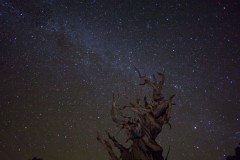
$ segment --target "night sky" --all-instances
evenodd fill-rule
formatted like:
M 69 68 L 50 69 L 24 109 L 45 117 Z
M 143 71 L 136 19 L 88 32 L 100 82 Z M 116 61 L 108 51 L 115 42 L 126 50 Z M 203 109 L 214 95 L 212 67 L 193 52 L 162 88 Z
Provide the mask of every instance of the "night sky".
M 158 72 L 163 72 L 166 76 L 166 82 L 164 92 L 166 98 L 172 94 L 176 93 L 175 104 L 171 121 L 172 129 L 165 126 L 157 141 L 163 146 L 165 155 L 169 145 L 171 148 L 169 160 L 214 160 L 224 160 L 225 156 L 234 154 L 234 149 L 240 141 L 240 1 L 229 0 L 224 1 L 210 0 L 202 1 L 170 0 L 162 1 L 118 0 L 114 1 L 48 0 L 37 1 L 33 0 L 0 0 L 0 160 L 26 160 L 35 156 L 50 160 L 106 160 L 108 156 L 102 145 L 97 142 L 96 137 L 97 129 L 103 134 L 105 130 L 109 130 L 119 141 L 124 142 L 123 133 L 119 133 L 110 117 L 112 93 L 119 93 L 123 97 L 127 95 L 131 97 L 142 96 L 150 92 L 146 87 L 137 86 L 140 81 L 134 69 L 134 65 L 148 75 Z M 122 98 L 119 103 L 126 101 Z

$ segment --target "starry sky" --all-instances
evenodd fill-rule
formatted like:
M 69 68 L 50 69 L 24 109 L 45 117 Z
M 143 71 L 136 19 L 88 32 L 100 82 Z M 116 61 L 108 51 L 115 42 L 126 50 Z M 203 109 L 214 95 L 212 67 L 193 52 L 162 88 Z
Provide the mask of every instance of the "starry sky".
M 163 72 L 166 76 L 166 82 L 164 92 L 166 97 L 176 93 L 175 104 L 171 121 L 172 130 L 165 126 L 157 141 L 163 146 L 165 153 L 169 145 L 171 148 L 169 160 L 203 159 L 208 160 L 224 160 L 226 155 L 233 155 L 235 146 L 240 142 L 240 9 L 240 1 L 214 0 L 199 1 L 175 0 L 117 0 L 113 1 L 99 0 L 44 0 L 40 1 L 30 0 L 0 0 L 0 160 L 27 160 L 34 156 L 41 157 L 45 160 L 105 160 L 108 156 L 102 145 L 96 141 L 96 134 L 98 129 L 102 134 L 106 130 L 110 131 L 119 141 L 124 142 L 123 133 L 119 133 L 110 118 L 110 111 L 112 99 L 112 93 L 117 93 L 131 97 L 142 96 L 150 91 L 146 88 L 138 86 L 139 80 L 134 69 L 134 65 L 148 75 L 158 72 Z M 123 97 L 118 103 L 125 102 Z

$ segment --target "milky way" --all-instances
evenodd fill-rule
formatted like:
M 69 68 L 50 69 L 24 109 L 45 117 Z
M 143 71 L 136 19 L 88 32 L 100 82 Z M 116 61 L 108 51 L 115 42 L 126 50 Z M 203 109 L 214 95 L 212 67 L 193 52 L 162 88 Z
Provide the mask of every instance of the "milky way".
M 111 121 L 109 114 L 111 106 L 112 93 L 117 93 L 131 97 L 142 96 L 148 92 L 146 88 L 138 86 L 139 80 L 133 66 L 150 76 L 158 71 L 166 74 L 165 97 L 177 93 L 171 121 L 172 129 L 165 127 L 158 140 L 165 150 L 170 146 L 169 160 L 197 159 L 201 160 L 224 159 L 226 155 L 233 154 L 234 148 L 240 141 L 240 30 L 240 1 L 234 1 L 148 1 L 121 0 L 115 1 L 46 0 L 40 1 L 14 0 L 1 0 L 0 9 L 0 159 L 6 160 L 29 159 L 35 156 L 44 158 L 44 160 L 102 160 L 107 159 L 107 153 L 101 145 L 96 140 L 97 131 L 110 130 L 120 141 L 124 142 L 124 138 Z

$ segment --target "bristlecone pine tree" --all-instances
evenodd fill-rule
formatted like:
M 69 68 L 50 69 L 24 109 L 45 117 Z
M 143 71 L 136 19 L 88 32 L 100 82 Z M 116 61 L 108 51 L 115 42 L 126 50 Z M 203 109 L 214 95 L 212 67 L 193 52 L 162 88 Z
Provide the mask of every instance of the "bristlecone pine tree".
M 129 100 L 128 105 L 120 106 L 116 104 L 116 98 L 113 94 L 113 99 L 111 112 L 111 116 L 114 123 L 121 129 L 125 130 L 126 134 L 128 138 L 125 142 L 130 141 L 132 142 L 129 148 L 125 147 L 121 144 L 108 132 L 107 133 L 108 138 L 112 141 L 113 145 L 121 152 L 119 158 L 114 152 L 111 143 L 107 140 L 103 139 L 98 133 L 97 140 L 104 145 L 108 153 L 111 160 L 162 160 L 167 159 L 169 151 L 168 152 L 166 158 L 163 157 L 163 149 L 156 141 L 157 136 L 159 135 L 162 130 L 163 125 L 166 124 L 171 128 L 171 124 L 169 123 L 171 112 L 172 104 L 173 106 L 172 100 L 175 95 L 170 96 L 169 99 L 164 99 L 162 94 L 162 90 L 164 83 L 165 77 L 163 73 L 158 73 L 159 79 L 158 81 L 154 74 L 151 79 L 145 75 L 143 76 L 137 68 L 135 68 L 138 73 L 139 77 L 144 82 L 139 85 L 146 85 L 153 90 L 150 96 L 145 96 L 142 100 L 138 97 L 134 103 Z M 123 111 L 127 109 L 133 111 L 133 116 L 126 116 Z

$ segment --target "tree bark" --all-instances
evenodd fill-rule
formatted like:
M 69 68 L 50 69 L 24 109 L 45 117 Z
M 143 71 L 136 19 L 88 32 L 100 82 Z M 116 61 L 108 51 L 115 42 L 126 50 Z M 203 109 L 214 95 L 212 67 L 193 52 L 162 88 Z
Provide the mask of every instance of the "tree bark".
M 152 79 L 147 78 L 147 76 L 142 76 L 139 70 L 135 68 L 139 76 L 144 82 L 139 85 L 146 85 L 152 89 L 152 93 L 150 97 L 144 96 L 143 100 L 138 99 L 137 97 L 136 102 L 129 101 L 129 105 L 121 106 L 116 105 L 116 98 L 113 94 L 113 98 L 111 114 L 113 122 L 121 129 L 124 130 L 128 138 L 127 140 L 132 142 L 131 146 L 128 149 L 121 144 L 112 136 L 107 131 L 108 139 L 112 141 L 113 145 L 120 151 L 120 157 L 116 156 L 109 141 L 102 138 L 98 134 L 97 140 L 104 145 L 109 155 L 111 160 L 161 160 L 168 159 L 163 157 L 163 149 L 156 141 L 157 136 L 161 133 L 163 125 L 167 124 L 171 127 L 169 121 L 171 117 L 171 110 L 173 105 L 172 100 L 175 95 L 171 95 L 169 99 L 165 99 L 162 94 L 162 89 L 164 84 L 165 78 L 164 74 L 158 73 L 159 77 L 160 77 L 158 82 L 154 74 Z M 131 117 L 126 116 L 123 111 L 128 109 L 133 112 L 135 116 Z

